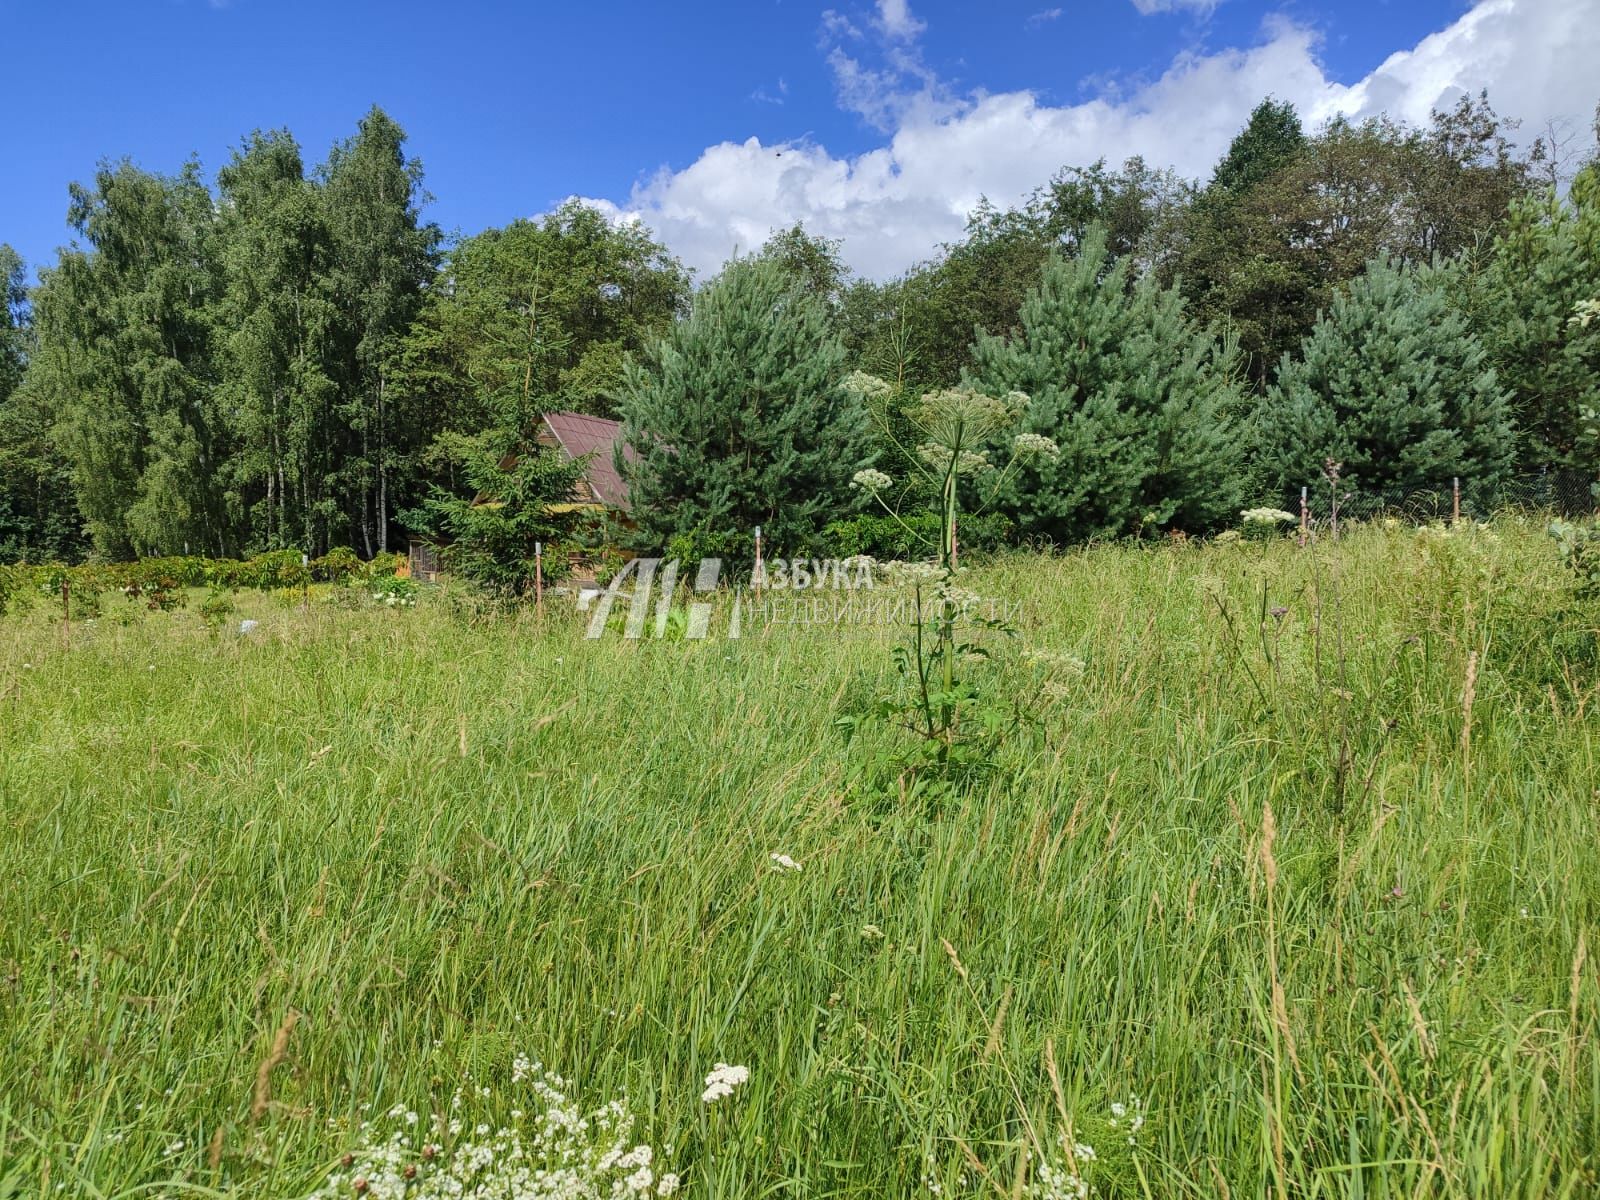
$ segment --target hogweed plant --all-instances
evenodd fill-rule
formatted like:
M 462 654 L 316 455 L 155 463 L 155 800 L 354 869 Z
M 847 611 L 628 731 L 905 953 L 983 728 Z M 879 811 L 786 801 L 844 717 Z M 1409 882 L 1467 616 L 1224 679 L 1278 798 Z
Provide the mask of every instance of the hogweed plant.
M 1006 463 L 999 467 L 989 458 L 996 443 L 1020 422 L 1030 398 L 1018 391 L 997 397 L 965 387 L 929 392 L 900 411 L 907 425 L 920 439 L 914 447 L 899 446 L 891 422 L 882 419 L 883 430 L 935 499 L 938 526 L 935 540 L 925 539 L 885 497 L 896 481 L 879 469 L 857 472 L 852 485 L 869 496 L 914 539 L 928 544 L 931 561 L 900 565 L 890 578 L 911 587 L 915 596 L 910 638 L 891 652 L 903 686 L 867 709 L 867 718 L 895 725 L 916 735 L 913 749 L 895 760 L 901 780 L 914 786 L 928 779 L 947 786 L 984 768 L 1016 715 L 984 694 L 973 672 L 964 669 L 988 657 L 985 646 L 963 638 L 962 625 L 1010 633 L 1004 622 L 975 613 L 979 598 L 957 583 L 957 532 L 964 491 L 982 497 L 977 512 L 991 502 L 1012 470 L 1027 461 L 1055 457 L 1059 451 L 1051 439 L 1028 432 L 1013 437 Z M 860 394 L 874 413 L 885 414 L 892 387 L 881 380 L 856 372 L 845 384 Z M 853 735 L 862 718 L 852 714 L 839 719 L 847 738 Z

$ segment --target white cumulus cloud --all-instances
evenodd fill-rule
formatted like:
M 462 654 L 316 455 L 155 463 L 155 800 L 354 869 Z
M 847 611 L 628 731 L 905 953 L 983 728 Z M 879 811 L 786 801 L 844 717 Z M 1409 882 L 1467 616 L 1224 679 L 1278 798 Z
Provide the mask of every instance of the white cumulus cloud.
M 1525 119 L 1530 137 L 1550 118 L 1586 119 L 1600 95 L 1594 64 L 1600 61 L 1600 0 L 1482 0 L 1449 26 L 1392 55 L 1367 76 L 1349 86 L 1330 79 L 1319 61 L 1317 33 L 1288 19 L 1270 19 L 1254 46 L 1181 54 L 1154 80 L 1070 104 L 1050 105 L 1032 91 L 952 95 L 923 64 L 914 40 L 921 25 L 903 0 L 877 0 L 880 64 L 870 66 L 843 48 L 843 17 L 824 23 L 841 103 L 884 129 L 884 144 L 860 155 L 842 157 L 809 140 L 765 145 L 754 138 L 721 142 L 681 169 L 663 168 L 640 181 L 625 200 L 594 202 L 615 217 L 641 220 L 704 276 L 734 253 L 755 249 L 771 232 L 803 221 L 811 232 L 842 240 L 846 260 L 863 275 L 886 278 L 931 255 L 938 243 L 960 237 L 967 215 L 983 196 L 1001 204 L 1016 203 L 1063 165 L 1122 160 L 1132 154 L 1204 178 L 1256 103 L 1269 94 L 1294 103 L 1309 127 L 1340 113 L 1359 118 L 1383 112 L 1414 122 L 1484 87 L 1501 115 Z M 1135 0 L 1142 8 L 1179 0 Z

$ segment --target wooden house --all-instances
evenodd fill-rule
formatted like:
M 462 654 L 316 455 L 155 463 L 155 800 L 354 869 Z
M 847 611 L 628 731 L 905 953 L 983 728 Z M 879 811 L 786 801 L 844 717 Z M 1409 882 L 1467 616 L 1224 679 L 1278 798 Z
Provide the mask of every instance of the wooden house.
M 608 511 L 627 524 L 629 505 L 627 485 L 616 468 L 615 451 L 621 437 L 621 422 L 585 414 L 564 411 L 543 413 L 533 436 L 537 445 L 559 451 L 574 461 L 589 456 L 572 498 L 560 508 Z M 410 539 L 406 570 L 418 582 L 435 582 L 440 572 L 440 543 L 414 534 Z M 503 457 L 499 465 L 502 471 L 509 471 L 517 464 L 514 452 Z M 494 505 L 495 498 L 481 494 L 475 498 L 474 505 Z M 585 574 L 586 563 L 576 561 L 571 565 L 579 575 Z M 625 447 L 624 454 L 632 460 L 633 452 Z

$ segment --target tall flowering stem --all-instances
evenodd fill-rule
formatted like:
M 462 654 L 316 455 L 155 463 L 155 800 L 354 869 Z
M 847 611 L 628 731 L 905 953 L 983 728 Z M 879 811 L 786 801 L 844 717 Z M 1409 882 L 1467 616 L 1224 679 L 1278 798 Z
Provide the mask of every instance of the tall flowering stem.
M 923 476 L 938 500 L 939 525 L 935 570 L 910 573 L 916 596 L 916 615 L 911 646 L 896 653 L 903 674 L 915 677 L 914 728 L 926 741 L 940 743 L 940 764 L 947 767 L 958 736 L 959 706 L 975 694 L 958 679 L 958 661 L 965 648 L 958 641 L 957 618 L 966 596 L 956 585 L 956 535 L 963 481 L 987 483 L 988 500 L 992 500 L 1011 471 L 1027 460 L 1055 456 L 1058 448 L 1047 438 L 1033 434 L 1016 435 L 1005 467 L 997 468 L 989 459 L 989 447 L 1021 420 L 1029 398 L 1017 391 L 998 398 L 965 387 L 926 393 L 902 412 L 923 440 L 906 457 Z M 857 473 L 853 485 L 870 493 L 883 509 L 910 533 L 912 528 L 884 497 L 894 482 L 882 471 L 868 470 Z M 881 414 L 893 389 L 883 381 L 859 374 L 846 381 L 869 402 L 869 408 Z M 924 613 L 924 585 L 932 585 L 936 602 L 931 622 Z M 883 420 L 884 434 L 893 441 L 893 429 Z

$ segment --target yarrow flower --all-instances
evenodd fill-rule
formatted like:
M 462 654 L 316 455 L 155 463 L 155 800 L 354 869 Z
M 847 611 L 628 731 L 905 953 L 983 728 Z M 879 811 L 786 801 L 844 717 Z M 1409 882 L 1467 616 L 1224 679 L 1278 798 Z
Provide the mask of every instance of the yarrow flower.
M 871 492 L 876 492 L 885 490 L 892 486 L 892 478 L 884 472 L 873 468 L 868 468 L 855 473 L 852 479 L 851 487 Z
M 746 1083 L 749 1077 L 748 1068 L 719 1062 L 706 1078 L 706 1086 L 702 1096 L 702 1101 L 709 1105 L 720 1099 L 731 1096 L 735 1088 Z
M 362 1121 L 357 1130 L 361 1141 L 309 1200 L 348 1200 L 353 1193 L 367 1200 L 462 1200 L 466 1197 L 524 1198 L 672 1196 L 679 1188 L 678 1175 L 659 1171 L 657 1151 L 647 1143 L 636 1143 L 632 1136 L 635 1119 L 624 1098 L 614 1098 L 596 1110 L 584 1110 L 568 1096 L 566 1081 L 520 1054 L 512 1064 L 512 1079 L 519 1093 L 528 1093 L 530 1113 L 519 1107 L 511 1109 L 513 1125 L 495 1128 L 481 1121 L 471 1126 L 460 1116 L 435 1115 L 429 1137 L 418 1137 L 416 1113 L 402 1105 L 393 1106 L 380 1121 Z M 467 1077 L 449 1101 L 450 1111 L 463 1112 L 468 1104 L 492 1101 L 494 1091 Z M 443 1138 L 455 1139 L 446 1151 Z
M 786 854 L 774 852 L 768 856 L 777 870 L 797 872 L 802 871 L 802 864 Z

